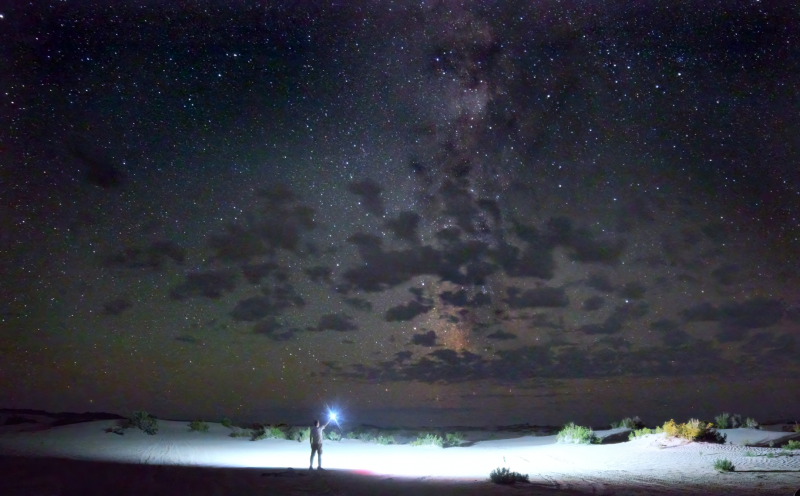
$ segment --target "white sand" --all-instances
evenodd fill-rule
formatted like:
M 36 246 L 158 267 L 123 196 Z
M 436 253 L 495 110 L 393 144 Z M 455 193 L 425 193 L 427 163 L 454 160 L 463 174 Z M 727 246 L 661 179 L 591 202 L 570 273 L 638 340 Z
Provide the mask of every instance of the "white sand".
M 0 453 L 35 460 L 45 457 L 96 462 L 116 462 L 131 465 L 177 466 L 258 469 L 251 494 L 264 494 L 263 490 L 270 487 L 282 494 L 316 493 L 313 487 L 325 478 L 329 494 L 362 494 L 370 494 L 370 484 L 391 484 L 399 488 L 410 483 L 436 485 L 436 494 L 448 494 L 441 488 L 449 485 L 482 494 L 508 494 L 521 491 L 527 494 L 551 494 L 553 490 L 594 494 L 704 494 L 737 494 L 792 495 L 800 486 L 800 452 L 764 447 L 745 447 L 743 443 L 765 445 L 774 440 L 777 446 L 789 439 L 800 439 L 797 434 L 750 429 L 723 430 L 732 444 L 689 443 L 664 439 L 664 435 L 653 435 L 633 441 L 604 445 L 575 445 L 557 444 L 555 436 L 525 437 L 491 441 L 480 441 L 469 447 L 440 448 L 403 445 L 385 446 L 353 440 L 325 443 L 323 463 L 328 472 L 308 472 L 309 444 L 285 440 L 251 441 L 247 438 L 231 438 L 229 429 L 211 422 L 209 433 L 190 432 L 186 422 L 160 421 L 158 434 L 152 437 L 132 428 L 119 435 L 104 432 L 114 421 L 95 421 L 51 428 L 28 424 L 0 427 Z M 531 484 L 508 488 L 486 482 L 491 471 L 503 466 L 530 476 Z M 16 491 L 33 483 L 30 469 L 23 484 L 5 469 L 0 480 L 0 494 L 45 494 Z M 731 459 L 737 470 L 732 473 L 718 474 L 713 468 L 714 461 L 720 458 Z M 623 431 L 618 429 L 596 433 L 606 437 Z M 202 488 L 194 488 L 195 494 L 227 494 L 223 491 L 203 493 Z M 51 479 L 48 487 L 65 487 L 66 482 L 55 483 Z M 238 494 L 247 494 L 247 488 L 237 487 Z

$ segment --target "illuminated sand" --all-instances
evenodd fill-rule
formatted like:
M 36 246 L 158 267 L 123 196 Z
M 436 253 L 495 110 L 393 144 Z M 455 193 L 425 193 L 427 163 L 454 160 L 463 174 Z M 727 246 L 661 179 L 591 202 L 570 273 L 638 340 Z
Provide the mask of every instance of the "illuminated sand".
M 0 476 L 0 494 L 79 494 L 67 488 L 95 479 L 97 486 L 82 486 L 81 493 L 149 494 L 171 493 L 180 488 L 193 494 L 264 494 L 270 488 L 273 494 L 603 494 L 793 494 L 800 486 L 800 451 L 787 452 L 777 448 L 743 446 L 742 443 L 766 445 L 773 440 L 777 446 L 798 434 L 750 429 L 723 430 L 732 444 L 681 443 L 656 435 L 634 441 L 602 445 L 558 445 L 555 436 L 526 436 L 512 439 L 479 441 L 468 447 L 443 448 L 402 445 L 385 446 L 353 440 L 326 442 L 323 464 L 327 472 L 308 471 L 309 449 L 307 443 L 284 440 L 253 441 L 229 437 L 230 430 L 218 424 L 211 424 L 209 433 L 189 432 L 186 422 L 159 421 L 159 433 L 153 437 L 129 428 L 123 436 L 104 432 L 114 421 L 96 421 L 51 428 L 28 424 L 0 427 L 0 451 L 4 456 Z M 486 482 L 490 471 L 503 466 L 530 476 L 531 483 L 510 488 Z M 736 473 L 718 474 L 713 470 L 713 461 L 725 457 L 736 465 Z M 599 436 L 619 434 L 622 430 L 598 431 Z M 759 456 L 744 456 L 747 451 Z

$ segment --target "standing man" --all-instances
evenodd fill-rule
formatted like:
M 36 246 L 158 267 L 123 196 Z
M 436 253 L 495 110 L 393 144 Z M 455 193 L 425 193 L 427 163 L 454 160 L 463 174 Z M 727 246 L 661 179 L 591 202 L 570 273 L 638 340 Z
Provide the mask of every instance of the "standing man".
M 321 463 L 323 435 L 324 430 L 330 422 L 330 419 L 324 426 L 320 426 L 319 420 L 314 420 L 314 424 L 310 431 L 311 454 L 309 470 L 313 470 L 313 462 L 315 453 L 317 453 L 318 461 L 318 470 L 322 470 Z

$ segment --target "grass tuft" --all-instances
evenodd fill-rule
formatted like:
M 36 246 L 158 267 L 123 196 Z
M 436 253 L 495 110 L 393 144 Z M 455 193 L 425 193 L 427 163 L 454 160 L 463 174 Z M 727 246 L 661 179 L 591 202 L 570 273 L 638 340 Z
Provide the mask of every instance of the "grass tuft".
M 584 427 L 575 425 L 574 423 L 570 422 L 557 434 L 557 442 L 583 444 L 591 444 L 598 443 L 599 440 L 591 428 Z
M 231 428 L 232 432 L 228 435 L 234 438 L 247 437 L 251 437 L 253 432 L 249 429 L 240 429 L 239 427 L 233 426 Z
M 759 428 L 759 424 L 754 418 L 748 417 L 745 421 L 743 425 L 744 427 L 749 428 L 757 429 Z
M 221 425 L 227 428 L 232 428 L 233 424 L 232 420 L 226 417 L 227 418 L 223 418 L 220 423 Z
M 342 437 L 340 432 L 333 430 L 329 431 L 324 431 L 324 436 L 327 440 L 334 441 L 340 441 Z M 310 432 L 309 435 L 310 437 Z
M 784 450 L 800 450 L 800 441 L 794 440 L 789 440 L 786 445 L 782 446 Z
M 205 433 L 209 433 L 209 425 L 201 420 L 196 420 L 188 424 L 190 431 L 195 431 Z
M 495 483 L 500 484 L 505 484 L 509 485 L 518 482 L 529 482 L 529 476 L 525 474 L 520 474 L 520 473 L 511 471 L 505 467 L 494 469 L 490 474 L 490 480 Z
M 731 461 L 727 459 L 723 458 L 724 459 L 718 459 L 714 461 L 714 469 L 721 473 L 728 472 L 733 472 L 735 469 L 735 467 Z

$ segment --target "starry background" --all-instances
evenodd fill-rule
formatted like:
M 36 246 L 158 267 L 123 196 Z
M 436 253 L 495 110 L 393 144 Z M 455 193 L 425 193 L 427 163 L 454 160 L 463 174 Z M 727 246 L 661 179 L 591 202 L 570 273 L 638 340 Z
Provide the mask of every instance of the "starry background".
M 333 404 L 351 421 L 412 425 L 591 422 L 598 425 L 636 414 L 651 422 L 730 411 L 764 417 L 797 413 L 800 289 L 799 48 L 800 11 L 788 2 L 729 1 L 645 2 L 544 0 L 536 2 L 117 2 L 10 3 L 2 7 L 0 55 L 0 251 L 0 393 L 5 407 L 126 412 L 140 408 L 165 418 L 305 419 Z

